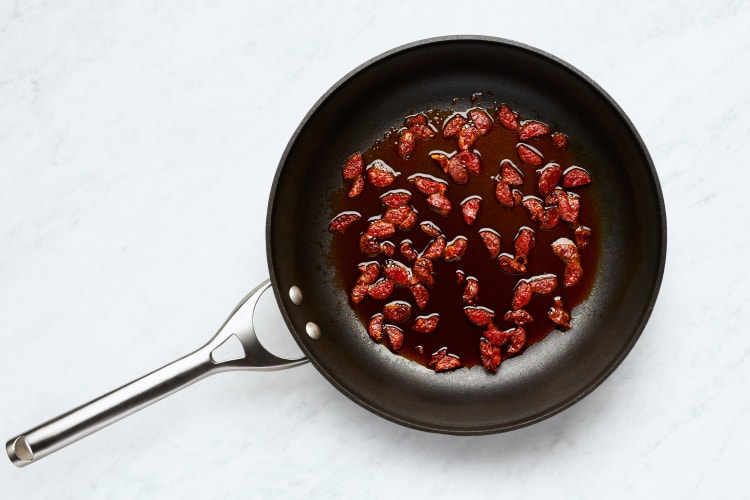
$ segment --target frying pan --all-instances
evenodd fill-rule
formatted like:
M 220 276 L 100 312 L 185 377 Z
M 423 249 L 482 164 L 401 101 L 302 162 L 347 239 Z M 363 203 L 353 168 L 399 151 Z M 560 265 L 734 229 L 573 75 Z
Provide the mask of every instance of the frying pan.
M 267 214 L 266 241 L 270 278 L 243 299 L 214 337 L 203 347 L 171 364 L 7 441 L 6 450 L 15 465 L 26 465 L 209 374 L 234 369 L 276 369 L 295 366 L 307 360 L 283 360 L 266 351 L 255 337 L 252 321 L 254 307 L 262 293 L 271 286 L 283 318 L 306 357 L 332 385 L 361 406 L 393 422 L 424 431 L 469 435 L 507 431 L 540 421 L 572 405 L 596 388 L 621 362 L 638 339 L 652 311 L 662 279 L 666 250 L 666 215 L 655 167 L 637 131 L 612 98 L 581 72 L 553 56 L 514 42 L 495 38 L 458 36 L 425 40 L 402 46 L 372 59 L 342 78 L 314 105 L 295 132 L 283 154 L 272 185 Z M 508 359 L 494 376 L 480 369 L 463 369 L 441 374 L 394 354 L 370 340 L 364 326 L 350 306 L 347 290 L 338 280 L 330 259 L 332 198 L 341 188 L 341 167 L 352 152 L 365 150 L 388 130 L 401 124 L 404 116 L 431 109 L 444 108 L 473 96 L 483 105 L 504 101 L 527 117 L 539 117 L 575 139 L 597 186 L 591 198 L 596 214 L 600 253 L 590 296 L 574 309 L 575 327 L 565 334 L 555 331 L 516 358 Z M 217 357 L 218 348 L 228 342 L 241 343 L 244 357 L 226 360 Z

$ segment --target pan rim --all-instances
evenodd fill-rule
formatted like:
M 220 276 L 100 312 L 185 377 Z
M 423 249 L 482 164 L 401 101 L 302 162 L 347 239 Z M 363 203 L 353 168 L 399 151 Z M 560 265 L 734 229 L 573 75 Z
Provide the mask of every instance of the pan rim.
M 627 115 L 612 97 L 594 81 L 580 70 L 563 60 L 542 50 L 514 41 L 501 38 L 477 35 L 452 35 L 424 39 L 401 45 L 376 56 L 359 65 L 334 83 L 315 103 L 304 117 L 290 139 L 281 157 L 272 183 L 267 211 L 266 230 L 266 256 L 275 297 L 283 317 L 295 340 L 317 369 L 330 383 L 354 402 L 383 418 L 407 427 L 424 431 L 458 435 L 479 435 L 510 431 L 539 422 L 565 410 L 590 394 L 620 366 L 642 334 L 654 309 L 661 287 L 666 262 L 667 242 L 667 220 L 663 194 L 655 166 L 642 138 Z M 364 399 L 337 378 L 331 375 L 301 340 L 289 311 L 290 306 L 288 298 L 283 296 L 275 268 L 271 245 L 272 213 L 285 164 L 294 145 L 317 110 L 341 88 L 366 69 L 404 52 L 449 43 L 484 43 L 504 46 L 527 52 L 531 56 L 544 58 L 576 77 L 602 98 L 621 120 L 644 159 L 643 167 L 648 167 L 647 174 L 651 180 L 658 212 L 656 224 L 660 235 L 658 253 L 655 258 L 656 270 L 653 276 L 648 298 L 630 335 L 628 341 L 606 367 L 591 377 L 590 381 L 568 398 L 545 410 L 512 422 L 499 425 L 486 425 L 468 428 L 464 426 L 438 426 L 406 419 L 390 413 Z

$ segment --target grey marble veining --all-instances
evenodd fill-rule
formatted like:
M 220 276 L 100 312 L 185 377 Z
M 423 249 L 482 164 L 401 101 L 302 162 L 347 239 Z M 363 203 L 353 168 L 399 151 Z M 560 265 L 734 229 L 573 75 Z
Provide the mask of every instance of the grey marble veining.
M 267 199 L 275 168 L 287 141 L 310 106 L 344 74 L 378 53 L 417 39 L 460 32 L 497 36 L 524 42 L 565 59 L 598 82 L 626 111 L 652 154 L 664 191 L 669 230 L 667 264 L 660 296 L 645 332 L 623 364 L 600 388 L 565 412 L 531 427 L 500 435 L 464 438 L 421 433 L 384 421 L 347 400 L 309 365 L 283 372 L 219 374 L 22 470 L 0 463 L 2 498 L 431 498 L 505 496 L 527 498 L 748 498 L 750 339 L 747 197 L 750 124 L 750 34 L 750 3 L 745 1 L 704 3 L 635 1 L 620 6 L 599 2 L 331 2 L 123 2 L 74 0 L 69 2 L 0 2 L 0 430 L 4 439 L 189 352 L 209 338 L 239 298 L 267 276 L 264 236 Z M 269 328 L 284 333 L 282 319 L 267 311 Z

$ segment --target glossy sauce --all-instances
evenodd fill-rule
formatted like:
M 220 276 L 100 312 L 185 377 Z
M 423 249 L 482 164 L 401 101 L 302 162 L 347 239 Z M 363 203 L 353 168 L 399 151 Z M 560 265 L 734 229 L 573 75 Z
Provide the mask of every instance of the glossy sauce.
M 570 138 L 571 146 L 564 150 L 555 148 L 549 135 L 525 141 L 543 154 L 544 162 L 540 167 L 531 167 L 520 160 L 516 151 L 518 132 L 506 129 L 497 122 L 495 108 L 484 108 L 495 122 L 491 130 L 475 142 L 472 149 L 481 155 L 483 172 L 479 175 L 469 174 L 468 184 L 457 185 L 428 154 L 435 150 L 450 154 L 458 150 L 456 138 L 442 138 L 443 123 L 457 110 L 431 110 L 424 113 L 437 131 L 435 138 L 418 142 L 408 160 L 402 159 L 397 153 L 398 127 L 390 131 L 362 155 L 366 165 L 380 159 L 399 173 L 393 185 L 379 190 L 368 183 L 360 197 L 347 200 L 348 183 L 342 180 L 342 187 L 332 206 L 332 217 L 339 212 L 356 210 L 363 216 L 344 233 L 334 235 L 330 258 L 342 287 L 350 293 L 359 275 L 358 264 L 375 260 L 382 265 L 388 258 L 383 254 L 370 258 L 359 251 L 359 237 L 367 228 L 367 220 L 385 213 L 378 196 L 390 190 L 405 189 L 412 193 L 411 204 L 418 213 L 418 222 L 410 231 L 399 231 L 388 239 L 397 247 L 393 259 L 411 267 L 414 261 L 409 261 L 397 250 L 403 240 L 410 240 L 417 252 L 422 252 L 433 238 L 421 231 L 419 222 L 430 221 L 439 227 L 449 242 L 459 236 L 468 238 L 468 248 L 460 261 L 450 262 L 440 259 L 433 262 L 435 286 L 429 289 L 429 301 L 424 309 L 418 309 L 409 288 L 397 287 L 384 302 L 366 297 L 360 304 L 352 306 L 366 327 L 371 316 L 382 311 L 384 304 L 394 301 L 404 301 L 413 305 L 410 320 L 398 326 L 405 332 L 405 342 L 398 354 L 427 366 L 432 354 L 444 347 L 452 354 L 459 357 L 466 368 L 481 364 L 479 342 L 485 328 L 471 325 L 462 309 L 467 305 L 462 300 L 465 283 L 457 284 L 457 270 L 479 281 L 479 293 L 474 305 L 489 308 L 495 312 L 494 324 L 502 331 L 515 325 L 502 318 L 510 308 L 514 289 L 518 280 L 552 272 L 558 277 L 558 287 L 550 295 L 535 295 L 525 308 L 535 320 L 524 326 L 527 333 L 526 347 L 540 341 L 556 327 L 546 316 L 555 296 L 561 296 L 566 310 L 570 311 L 589 295 L 596 270 L 598 254 L 598 227 L 589 192 L 596 188 L 596 179 L 588 186 L 568 189 L 581 196 L 579 223 L 592 229 L 591 243 L 580 251 L 584 276 L 574 287 L 564 288 L 562 278 L 565 264 L 551 252 L 551 243 L 562 236 L 574 239 L 574 228 L 561 221 L 553 230 L 539 230 L 539 223 L 530 219 L 527 209 L 520 204 L 510 208 L 501 206 L 494 193 L 501 160 L 510 159 L 524 175 L 524 184 L 510 187 L 528 195 L 538 196 L 536 170 L 553 161 L 564 169 L 572 165 L 581 166 L 571 154 L 575 138 Z M 500 269 L 496 259 L 492 259 L 479 234 L 480 229 L 491 228 L 502 236 L 501 253 L 514 254 L 514 236 L 523 225 L 534 229 L 536 244 L 529 254 L 526 273 L 519 275 L 508 275 Z M 454 207 L 447 216 L 438 215 L 426 204 L 426 197 L 407 178 L 414 174 L 424 174 L 448 181 L 447 196 Z M 460 205 L 463 200 L 478 196 L 483 200 L 478 216 L 472 226 L 466 226 Z M 439 313 L 439 325 L 432 333 L 420 333 L 410 330 L 415 317 Z M 576 326 L 573 314 L 570 333 L 575 334 Z M 502 358 L 508 357 L 503 347 Z

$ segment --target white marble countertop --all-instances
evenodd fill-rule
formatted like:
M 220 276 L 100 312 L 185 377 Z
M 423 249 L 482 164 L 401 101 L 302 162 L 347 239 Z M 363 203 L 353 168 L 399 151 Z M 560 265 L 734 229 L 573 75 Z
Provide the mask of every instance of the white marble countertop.
M 282 372 L 221 374 L 191 387 L 26 468 L 0 463 L 2 498 L 423 498 L 483 498 L 494 494 L 517 498 L 748 498 L 747 462 L 750 457 L 750 339 L 747 200 L 750 115 L 748 92 L 750 52 L 750 2 L 707 2 L 700 8 L 677 2 L 634 1 L 616 8 L 600 2 L 283 2 L 124 2 L 79 0 L 66 2 L 0 2 L 0 435 L 5 439 L 187 353 L 207 340 L 241 296 L 267 276 L 264 240 L 266 204 L 275 168 L 288 139 L 314 101 L 344 74 L 378 53 L 417 39 L 459 33 L 499 36 L 532 45 L 568 61 L 602 85 L 630 116 L 652 154 L 662 184 L 668 216 L 668 256 L 662 289 L 650 322 L 629 357 L 596 391 L 563 413 L 520 431 L 481 437 L 442 436 L 411 430 L 380 419 L 347 400 L 309 365 Z M 277 350 L 295 352 L 269 295 L 261 321 L 279 333 Z M 252 138 L 267 127 L 274 131 L 264 149 L 256 150 Z

